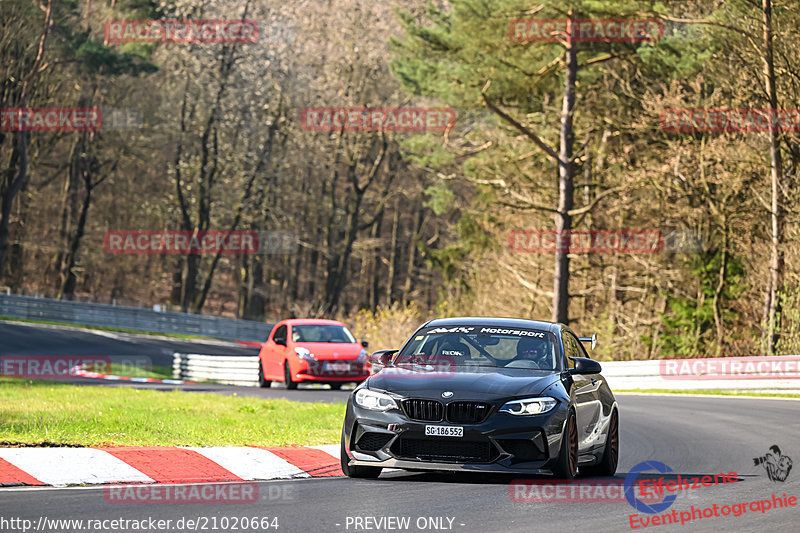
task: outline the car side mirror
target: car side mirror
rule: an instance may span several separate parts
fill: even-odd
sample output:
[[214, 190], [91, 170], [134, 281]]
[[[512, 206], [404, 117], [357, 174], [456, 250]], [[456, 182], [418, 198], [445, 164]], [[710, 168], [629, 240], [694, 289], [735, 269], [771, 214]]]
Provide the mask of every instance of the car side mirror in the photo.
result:
[[367, 348], [368, 346], [368, 342], [366, 340], [362, 340], [361, 343], [361, 344], [363, 348]]
[[287, 341], [285, 337], [277, 337], [273, 339], [274, 342], [279, 345], [285, 346], [287, 345]]
[[392, 350], [383, 350], [377, 351], [370, 355], [369, 362], [372, 364], [384, 366], [390, 366], [391, 360], [393, 355], [397, 353], [399, 350], [396, 349]]
[[597, 333], [595, 333], [590, 337], [581, 337], [578, 339], [582, 342], [586, 343], [590, 343], [591, 347], [591, 351], [595, 349], [597, 344]]
[[575, 364], [575, 367], [568, 370], [569, 374], [598, 374], [602, 371], [600, 363], [591, 359], [579, 357], [570, 357]]

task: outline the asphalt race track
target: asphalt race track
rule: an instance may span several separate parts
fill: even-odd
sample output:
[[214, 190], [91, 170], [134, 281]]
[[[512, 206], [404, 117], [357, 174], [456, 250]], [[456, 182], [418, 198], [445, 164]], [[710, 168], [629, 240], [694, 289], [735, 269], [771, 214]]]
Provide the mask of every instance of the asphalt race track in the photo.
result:
[[173, 352], [220, 354], [218, 355], [256, 355], [259, 349], [225, 341], [203, 340], [183, 340], [166, 337], [122, 333], [58, 326], [0, 321], [0, 355], [20, 355], [39, 356], [48, 355], [89, 356], [148, 356], [153, 366], [172, 366]]
[[[174, 352], [195, 353], [219, 355], [257, 355], [259, 349], [226, 341], [202, 340], [183, 340], [166, 337], [110, 332], [76, 328], [0, 321], [0, 356], [108, 356], [112, 362], [118, 361], [147, 362], [147, 366], [172, 366]], [[301, 385], [298, 390], [288, 391], [280, 383], [276, 383], [269, 389], [211, 384], [196, 384], [176, 385], [157, 383], [140, 383], [125, 381], [109, 381], [72, 377], [58, 382], [95, 386], [129, 387], [162, 390], [180, 389], [190, 392], [201, 392], [267, 398], [280, 398], [306, 402], [326, 402], [345, 401], [350, 392], [316, 388]]]
[[[631, 531], [630, 515], [637, 513], [627, 502], [603, 503], [582, 501], [535, 503], [512, 502], [509, 489], [513, 477], [385, 472], [378, 480], [353, 480], [346, 478], [319, 478], [258, 483], [260, 500], [253, 504], [149, 505], [112, 504], [105, 501], [103, 488], [0, 488], [0, 517], [29, 519], [36, 525], [40, 519], [87, 519], [172, 520], [172, 525], [161, 531], [205, 530], [233, 530], [231, 519], [277, 517], [280, 531], [305, 532], [373, 531], [556, 532], [590, 531], [594, 533]], [[621, 426], [621, 453], [617, 479], [622, 481], [630, 470], [642, 461], [661, 461], [674, 471], [665, 478], [737, 472], [739, 482], [680, 492], [672, 506], [661, 514], [691, 510], [748, 503], [748, 510], [739, 516], [705, 518], [682, 525], [649, 526], [646, 531], [724, 531], [769, 532], [797, 531], [800, 507], [760, 511], [748, 502], [800, 494], [800, 472], [796, 466], [785, 482], [769, 481], [763, 467], [754, 465], [753, 458], [764, 454], [772, 444], [779, 444], [783, 454], [797, 461], [800, 456], [800, 401], [747, 398], [687, 397], [619, 395]], [[402, 523], [388, 517], [409, 517], [408, 527]], [[188, 528], [185, 520], [202, 520]], [[71, 527], [46, 531], [80, 531]], [[269, 529], [240, 529], [244, 531], [265, 531]]]
[[[279, 524], [279, 530], [296, 532], [383, 531], [550, 532], [588, 530], [596, 532], [632, 531], [630, 517], [638, 513], [638, 518], [656, 516], [635, 511], [627, 501], [608, 503], [588, 501], [579, 497], [575, 501], [513, 502], [515, 477], [395, 472], [386, 472], [377, 480], [353, 480], [346, 478], [320, 478], [258, 482], [259, 501], [248, 504], [108, 504], [102, 487], [42, 488], [0, 488], [0, 532], [22, 531], [20, 522], [2, 522], [10, 518], [28, 519], [36, 526], [40, 519], [156, 520], [173, 521], [160, 529], [127, 529], [131, 531], [234, 531], [232, 519], [270, 518], [263, 525]], [[737, 472], [739, 482], [679, 492], [673, 505], [660, 514], [717, 506], [721, 507], [785, 496], [800, 497], [800, 466], [796, 466], [785, 482], [770, 481], [763, 466], [755, 466], [753, 458], [763, 455], [776, 443], [784, 455], [800, 461], [800, 402], [795, 400], [633, 395], [619, 394], [621, 421], [621, 457], [616, 479], [623, 482], [627, 473], [643, 461], [661, 461], [673, 470], [665, 478]], [[188, 341], [138, 335], [98, 332], [69, 328], [0, 322], [0, 355], [62, 355], [147, 356], [154, 365], [171, 365], [173, 351], [237, 355], [258, 353], [256, 349], [221, 341]], [[682, 525], [635, 526], [649, 531], [796, 531], [800, 506], [762, 511], [748, 509], [743, 515], [705, 518]], [[180, 388], [186, 391], [288, 398], [300, 401], [344, 401], [350, 392], [315, 389], [285, 390], [279, 383], [268, 389], [205, 384], [175, 385], [70, 379], [72, 383], [96, 386], [128, 386], [166, 390]], [[109, 528], [43, 527], [37, 531], [127, 531], [108, 523]], [[254, 529], [237, 524], [240, 531], [269, 531], [259, 525]]]

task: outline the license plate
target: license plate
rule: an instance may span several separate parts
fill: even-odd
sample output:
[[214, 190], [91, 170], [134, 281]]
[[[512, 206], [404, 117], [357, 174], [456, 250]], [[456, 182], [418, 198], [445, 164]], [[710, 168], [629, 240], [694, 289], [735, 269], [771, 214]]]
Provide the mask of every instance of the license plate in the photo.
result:
[[425, 425], [425, 436], [462, 437], [463, 437], [463, 427], [457, 426], [441, 426]]
[[349, 363], [325, 363], [324, 370], [328, 371], [339, 372], [346, 372], [350, 370], [350, 366]]

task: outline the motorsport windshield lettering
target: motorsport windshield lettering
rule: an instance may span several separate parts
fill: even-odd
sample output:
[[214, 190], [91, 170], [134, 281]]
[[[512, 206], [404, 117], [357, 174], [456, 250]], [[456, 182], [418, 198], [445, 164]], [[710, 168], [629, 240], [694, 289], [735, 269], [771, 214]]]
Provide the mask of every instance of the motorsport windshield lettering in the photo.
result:
[[429, 335], [434, 334], [454, 333], [471, 334], [492, 334], [505, 335], [526, 336], [540, 338], [545, 338], [545, 332], [515, 329], [508, 329], [489, 327], [481, 327], [477, 332], [475, 327], [456, 326], [451, 328], [443, 327], [437, 327], [432, 329], [424, 330], [422, 333]]

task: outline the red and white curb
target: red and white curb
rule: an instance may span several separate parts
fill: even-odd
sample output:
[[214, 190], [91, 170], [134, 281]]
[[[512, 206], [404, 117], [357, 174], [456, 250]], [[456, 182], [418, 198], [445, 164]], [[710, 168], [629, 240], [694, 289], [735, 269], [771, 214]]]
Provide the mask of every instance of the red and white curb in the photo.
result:
[[339, 444], [308, 447], [141, 447], [73, 448], [0, 448], [0, 486], [35, 485], [61, 486], [95, 484], [140, 483], [174, 483], [240, 481], [342, 476], [339, 459]]
[[120, 376], [100, 373], [84, 370], [81, 365], [79, 365], [72, 368], [69, 373], [71, 375], [86, 378], [99, 379], [115, 381], [125, 381], [145, 383], [183, 384], [195, 384], [194, 382], [190, 381], [156, 378], [132, 377]]

